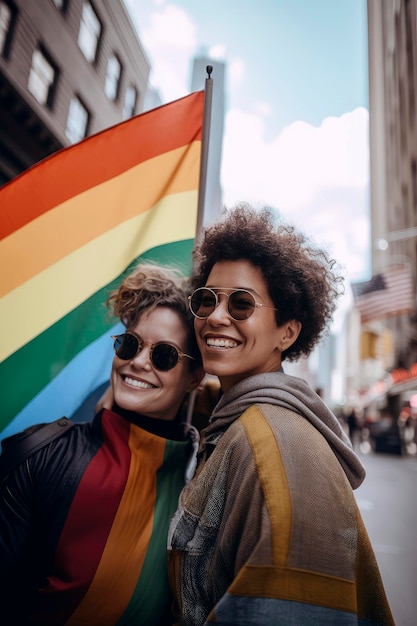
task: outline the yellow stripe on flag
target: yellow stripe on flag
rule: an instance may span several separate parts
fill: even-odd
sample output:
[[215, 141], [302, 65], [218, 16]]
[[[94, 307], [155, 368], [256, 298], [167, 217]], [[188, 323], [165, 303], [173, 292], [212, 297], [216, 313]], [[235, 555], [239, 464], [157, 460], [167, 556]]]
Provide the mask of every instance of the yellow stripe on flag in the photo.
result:
[[64, 316], [124, 271], [137, 256], [154, 247], [172, 242], [195, 238], [198, 190], [194, 190], [177, 194], [164, 198], [155, 207], [126, 221], [70, 254], [9, 293], [0, 300], [0, 317], [4, 328], [14, 328], [13, 332], [4, 335], [0, 348], [0, 362]]
[[[144, 162], [109, 180], [77, 195], [25, 225], [0, 242], [0, 267], [7, 267], [8, 271], [4, 272], [0, 284], [0, 297], [6, 294], [85, 244], [153, 206], [164, 196], [197, 189], [198, 185], [198, 169], [194, 165], [199, 162], [201, 146], [200, 141], [190, 144]], [[173, 223], [178, 218], [171, 216]]]

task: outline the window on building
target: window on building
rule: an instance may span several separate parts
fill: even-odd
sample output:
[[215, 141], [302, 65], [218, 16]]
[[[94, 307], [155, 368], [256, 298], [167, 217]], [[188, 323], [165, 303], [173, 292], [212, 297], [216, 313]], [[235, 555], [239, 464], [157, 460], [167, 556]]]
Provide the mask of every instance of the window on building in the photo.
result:
[[379, 353], [378, 346], [378, 335], [369, 331], [365, 331], [361, 333], [361, 360], [372, 359], [376, 359]]
[[17, 11], [14, 5], [10, 2], [4, 0], [0, 0], [0, 55], [7, 57], [9, 52], [10, 44], [14, 27]]
[[89, 62], [94, 62], [96, 58], [99, 41], [102, 29], [101, 24], [90, 2], [84, 2], [83, 7], [78, 40], [78, 45]]
[[108, 59], [107, 68], [105, 86], [105, 92], [107, 96], [110, 100], [116, 100], [118, 93], [121, 75], [121, 63], [115, 55], [113, 55]]
[[59, 9], [63, 12], [66, 10], [67, 0], [53, 0], [54, 3], [57, 7]]
[[39, 103], [51, 107], [58, 73], [57, 69], [51, 59], [43, 49], [39, 48], [34, 50], [32, 56], [32, 62], [28, 82], [28, 90], [32, 93]]
[[87, 133], [90, 116], [87, 109], [80, 100], [80, 99], [75, 96], [71, 99], [65, 133], [68, 139], [73, 143], [75, 143], [86, 137]]
[[129, 85], [126, 90], [125, 95], [123, 107], [123, 120], [128, 119], [134, 115], [136, 110], [137, 96], [137, 90], [133, 85]]

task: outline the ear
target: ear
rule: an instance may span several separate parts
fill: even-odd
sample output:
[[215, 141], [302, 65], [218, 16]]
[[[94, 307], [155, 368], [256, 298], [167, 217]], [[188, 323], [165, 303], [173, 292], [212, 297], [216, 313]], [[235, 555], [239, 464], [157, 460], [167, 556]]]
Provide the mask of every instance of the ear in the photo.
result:
[[186, 392], [190, 392], [197, 388], [200, 384], [205, 375], [205, 373], [202, 367], [200, 367], [190, 372], [189, 376], [189, 380], [188, 384], [186, 388]]
[[279, 348], [281, 352], [287, 349], [295, 342], [299, 335], [302, 327], [302, 323], [297, 320], [293, 319], [285, 323], [279, 327], [280, 333], [280, 341]]

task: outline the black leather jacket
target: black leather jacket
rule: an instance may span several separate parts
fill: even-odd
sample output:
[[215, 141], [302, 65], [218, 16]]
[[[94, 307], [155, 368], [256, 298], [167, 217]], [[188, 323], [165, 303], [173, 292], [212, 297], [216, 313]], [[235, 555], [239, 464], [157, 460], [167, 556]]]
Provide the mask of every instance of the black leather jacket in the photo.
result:
[[[40, 624], [64, 624], [72, 613], [82, 604], [110, 542], [112, 529], [118, 524], [123, 526], [124, 518], [120, 521], [128, 487], [137, 481], [137, 499], [142, 498], [149, 506], [143, 506], [133, 519], [140, 526], [145, 512], [166, 527], [157, 530], [161, 537], [158, 542], [159, 565], [154, 566], [166, 569], [166, 534], [169, 520], [175, 511], [180, 489], [193, 471], [198, 434], [194, 428], [175, 423], [165, 423], [140, 416], [103, 410], [89, 424], [75, 424], [62, 435], [41, 448], [13, 470], [6, 479], [0, 493], [0, 592], [2, 625]], [[165, 617], [163, 602], [167, 600], [167, 585], [156, 593], [162, 611], [154, 609], [155, 621], [146, 620], [147, 625], [171, 623], [171, 618]], [[141, 607], [131, 610], [133, 623], [141, 624]], [[120, 548], [131, 554], [137, 547], [128, 543]], [[164, 514], [158, 517], [153, 511], [154, 506], [164, 507]], [[116, 588], [121, 576], [115, 562], [114, 572]], [[108, 567], [103, 576], [113, 576], [113, 570]], [[158, 489], [153, 500], [155, 472]], [[101, 622], [88, 619], [89, 626]], [[164, 579], [165, 571], [155, 577]], [[159, 453], [160, 461], [153, 460]]]

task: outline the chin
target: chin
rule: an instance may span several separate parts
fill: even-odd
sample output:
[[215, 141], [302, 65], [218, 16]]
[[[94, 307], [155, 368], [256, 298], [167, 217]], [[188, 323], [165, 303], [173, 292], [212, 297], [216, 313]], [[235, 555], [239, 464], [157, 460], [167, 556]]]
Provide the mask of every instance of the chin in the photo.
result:
[[204, 371], [208, 374], [219, 377], [225, 376], [229, 375], [230, 371], [230, 369], [226, 364], [223, 368], [217, 361], [216, 363], [212, 365], [209, 363], [205, 366], [204, 367]]
[[114, 396], [115, 403], [121, 408], [128, 411], [137, 412], [141, 413], [141, 408], [138, 404], [137, 398], [134, 399], [128, 398], [123, 394], [119, 394], [115, 393]]
[[204, 363], [203, 367], [205, 373], [213, 375], [217, 375], [217, 371], [214, 371], [219, 369], [219, 365], [217, 361], [213, 363], [209, 358], [207, 360], [204, 356]]

